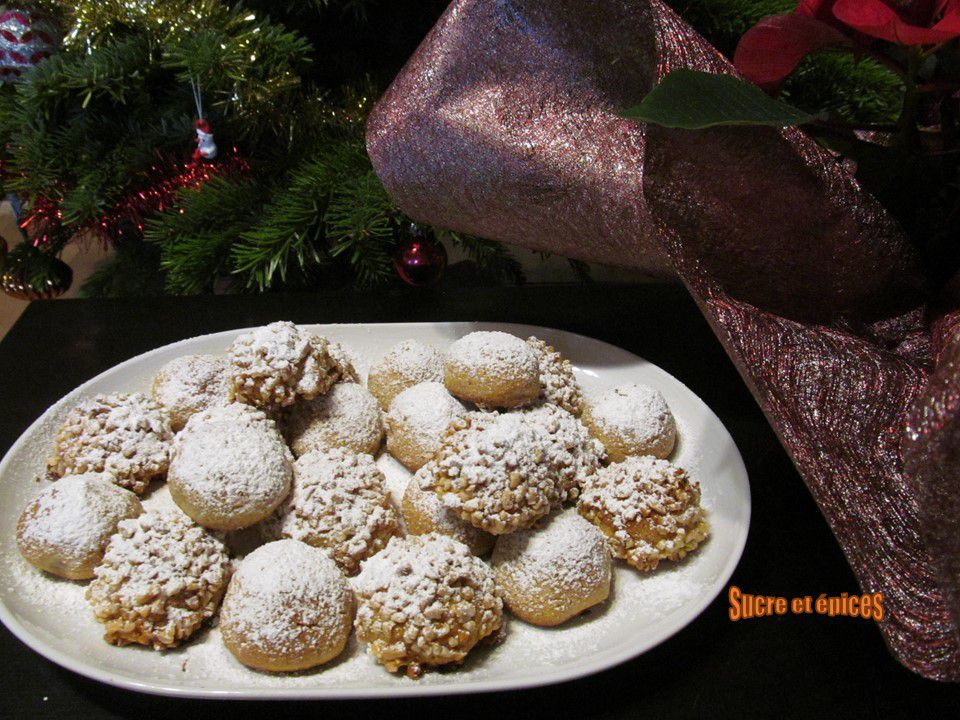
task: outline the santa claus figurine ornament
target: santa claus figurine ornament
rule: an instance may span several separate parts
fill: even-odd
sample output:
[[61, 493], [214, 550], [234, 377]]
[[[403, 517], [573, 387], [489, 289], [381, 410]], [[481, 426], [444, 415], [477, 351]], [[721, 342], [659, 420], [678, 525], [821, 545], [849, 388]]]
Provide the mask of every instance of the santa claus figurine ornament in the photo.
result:
[[196, 130], [196, 148], [193, 155], [194, 161], [199, 162], [203, 160], [212, 160], [216, 158], [217, 152], [217, 148], [210, 124], [206, 119], [201, 118], [197, 120], [195, 124]]
[[189, 80], [198, 118], [195, 123], [196, 135], [196, 148], [193, 154], [193, 161], [199, 163], [205, 160], [214, 160], [217, 155], [217, 148], [210, 125], [204, 115], [202, 95], [199, 78], [190, 75]]

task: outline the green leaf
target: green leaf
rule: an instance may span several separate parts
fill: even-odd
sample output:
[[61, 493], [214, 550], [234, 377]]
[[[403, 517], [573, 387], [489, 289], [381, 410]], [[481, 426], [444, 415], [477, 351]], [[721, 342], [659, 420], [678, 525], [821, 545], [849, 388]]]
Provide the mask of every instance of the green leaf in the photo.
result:
[[620, 114], [624, 117], [673, 128], [698, 129], [724, 125], [757, 125], [783, 127], [809, 122], [816, 117], [768, 96], [756, 86], [729, 75], [680, 69], [671, 72], [636, 106], [625, 109]]

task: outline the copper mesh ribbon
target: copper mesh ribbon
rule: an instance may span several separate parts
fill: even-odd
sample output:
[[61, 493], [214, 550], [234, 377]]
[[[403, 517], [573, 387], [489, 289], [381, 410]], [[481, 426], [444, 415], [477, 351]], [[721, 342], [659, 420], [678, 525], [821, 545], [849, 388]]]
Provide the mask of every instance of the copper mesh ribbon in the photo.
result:
[[682, 67], [732, 73], [724, 58], [659, 0], [454, 0], [375, 108], [368, 123], [367, 143], [376, 171], [399, 206], [415, 220], [585, 260], [639, 268], [657, 276], [678, 276], [691, 291], [787, 449], [832, 528], [865, 592], [883, 592], [888, 616], [879, 626], [896, 658], [912, 669], [931, 678], [960, 680], [960, 494], [960, 316], [928, 307], [918, 263], [899, 227], [835, 160], [799, 131], [725, 127], [692, 133], [620, 120], [614, 109], [638, 100], [670, 69]]

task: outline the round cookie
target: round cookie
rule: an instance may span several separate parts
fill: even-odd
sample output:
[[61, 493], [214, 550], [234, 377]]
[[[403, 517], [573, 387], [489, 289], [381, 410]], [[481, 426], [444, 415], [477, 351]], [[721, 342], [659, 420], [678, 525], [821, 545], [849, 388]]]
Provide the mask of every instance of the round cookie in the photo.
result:
[[553, 464], [548, 461], [548, 439], [524, 413], [499, 414], [475, 412], [453, 423], [436, 458], [437, 470], [422, 479], [422, 488], [437, 493], [444, 504], [474, 526], [497, 535], [532, 526], [536, 520], [548, 514], [553, 504], [560, 501], [557, 472]]
[[463, 404], [451, 396], [444, 386], [437, 382], [426, 382], [407, 388], [395, 397], [386, 416], [387, 434], [387, 449], [389, 453], [411, 471], [416, 471], [435, 456], [448, 429], [455, 419], [465, 417], [467, 411]]
[[72, 409], [59, 429], [55, 441], [53, 454], [48, 463], [48, 472], [55, 477], [93, 472], [106, 472], [113, 476], [115, 483], [139, 494], [144, 492], [152, 480], [166, 474], [169, 462], [170, 446], [173, 436], [168, 417], [161, 406], [141, 393], [117, 393], [85, 399]]
[[498, 630], [502, 624], [502, 601], [497, 592], [492, 571], [482, 560], [473, 556], [464, 544], [440, 534], [393, 538], [385, 549], [365, 562], [354, 583], [358, 606], [355, 623], [358, 639], [367, 644], [368, 652], [391, 673], [405, 668], [408, 676], [417, 677], [428, 667], [461, 662], [478, 642]]
[[148, 512], [119, 523], [117, 532], [110, 539], [102, 563], [95, 568], [95, 576], [85, 593], [98, 621], [105, 624], [105, 641], [116, 645], [139, 644], [165, 649], [177, 646], [195, 632], [205, 620], [215, 613], [230, 577], [230, 561], [223, 543], [177, 510], [158, 513]]
[[194, 415], [176, 438], [168, 475], [168, 486], [172, 499], [189, 516], [204, 527], [220, 530], [235, 530], [253, 525], [269, 516], [289, 494], [292, 478], [292, 457], [273, 421], [261, 411], [247, 405], [234, 403], [227, 406], [214, 408]]
[[325, 339], [308, 332], [287, 321], [278, 321], [237, 337], [229, 348], [230, 374], [234, 399], [263, 409], [273, 409], [289, 406], [299, 399], [310, 399], [328, 390], [338, 377], [338, 369], [328, 350], [328, 344]]
[[298, 403], [291, 408], [285, 424], [285, 433], [291, 448], [297, 457], [312, 451], [333, 447], [344, 447], [358, 453], [377, 454], [383, 438], [383, 426], [380, 407], [376, 399], [366, 388], [356, 383], [337, 383], [326, 393], [311, 400]]
[[527, 623], [542, 626], [555, 626], [606, 600], [610, 592], [612, 558], [603, 533], [574, 510], [566, 510], [552, 516], [541, 526], [498, 537], [491, 559], [498, 587], [510, 612]]
[[359, 570], [360, 562], [385, 547], [389, 539], [400, 532], [399, 516], [388, 498], [383, 475], [370, 455], [353, 453], [346, 449], [337, 448], [306, 453], [295, 461], [293, 488], [287, 500], [264, 526], [267, 536], [292, 538], [325, 550], [347, 575], [353, 575]]
[[155, 377], [152, 386], [152, 398], [168, 412], [173, 431], [178, 431], [183, 428], [190, 416], [200, 411], [230, 403], [232, 391], [226, 358], [210, 355], [188, 355], [174, 359], [163, 366]]
[[222, 603], [218, 624], [225, 647], [242, 663], [259, 671], [288, 672], [308, 669], [326, 663], [338, 656], [346, 646], [352, 627], [354, 604], [353, 594], [345, 577], [336, 565], [323, 551], [296, 540], [284, 539], [263, 545], [244, 558], [231, 580]]
[[603, 532], [615, 557], [622, 558], [637, 569], [647, 571], [655, 569], [661, 560], [679, 560], [697, 548], [708, 536], [709, 528], [704, 509], [700, 506], [700, 485], [691, 481], [684, 470], [664, 460], [646, 456], [633, 456], [598, 471], [588, 478], [578, 503], [578, 511]]
[[378, 400], [383, 410], [388, 411], [394, 397], [405, 389], [424, 382], [443, 382], [444, 373], [442, 356], [436, 349], [415, 340], [405, 340], [392, 347], [370, 370], [367, 382], [368, 389]]
[[539, 398], [542, 402], [553, 404], [576, 416], [581, 414], [583, 399], [582, 391], [576, 379], [570, 362], [551, 346], [533, 335], [525, 341], [536, 353], [540, 370], [540, 382], [541, 386]]
[[483, 556], [490, 552], [496, 540], [494, 536], [466, 522], [455, 512], [445, 507], [436, 494], [422, 489], [420, 484], [436, 470], [434, 463], [428, 463], [418, 470], [408, 483], [401, 502], [401, 511], [408, 535], [424, 535], [434, 532], [451, 537], [467, 545], [474, 555]]
[[671, 454], [676, 443], [677, 431], [674, 417], [661, 393], [654, 388], [644, 385], [629, 384], [610, 389], [585, 403], [582, 419], [594, 437], [603, 444], [611, 461], [618, 462], [631, 455], [649, 455], [660, 458], [666, 458]]
[[606, 457], [603, 445], [591, 436], [587, 428], [575, 416], [558, 406], [551, 404], [543, 404], [523, 411], [524, 417], [545, 435], [547, 443], [547, 459], [556, 470], [560, 502], [575, 500], [578, 496], [586, 477], [597, 470]]
[[455, 396], [487, 408], [512, 408], [527, 405], [536, 400], [540, 393], [540, 371], [537, 355], [531, 347], [521, 339], [509, 334], [497, 331], [472, 332], [454, 342], [447, 351], [444, 373], [444, 382], [448, 390]]
[[102, 559], [107, 543], [121, 520], [139, 515], [142, 509], [139, 500], [135, 494], [114, 484], [112, 476], [100, 472], [66, 476], [44, 490], [26, 506], [19, 518], [16, 534], [18, 549], [25, 559], [42, 570], [64, 578], [79, 580], [93, 577], [95, 568]]

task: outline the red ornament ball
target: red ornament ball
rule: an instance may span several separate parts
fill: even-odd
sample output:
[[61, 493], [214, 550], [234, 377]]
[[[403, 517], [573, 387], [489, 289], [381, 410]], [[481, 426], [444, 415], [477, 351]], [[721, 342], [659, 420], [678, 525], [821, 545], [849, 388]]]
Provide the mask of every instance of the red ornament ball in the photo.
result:
[[23, 72], [55, 52], [59, 43], [60, 31], [51, 19], [41, 13], [26, 7], [27, 3], [22, 2], [12, 5], [0, 4], [0, 84], [19, 79]]
[[442, 243], [426, 232], [412, 224], [409, 236], [400, 243], [394, 262], [396, 272], [405, 283], [417, 287], [427, 286], [436, 283], [442, 276], [447, 264], [447, 253]]

